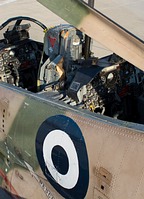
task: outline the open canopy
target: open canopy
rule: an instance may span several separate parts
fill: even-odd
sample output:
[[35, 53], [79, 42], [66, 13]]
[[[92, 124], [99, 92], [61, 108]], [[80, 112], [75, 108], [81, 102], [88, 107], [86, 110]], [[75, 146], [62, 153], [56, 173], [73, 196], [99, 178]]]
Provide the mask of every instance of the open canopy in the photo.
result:
[[54, 1], [48, 0], [39, 0], [37, 1], [43, 4], [43, 5], [62, 18], [82, 31], [91, 37], [105, 46], [109, 49], [139, 68], [143, 70], [144, 70], [144, 45], [143, 41], [120, 26], [101, 13], [97, 10], [90, 9], [86, 4], [79, 0], [52, 0]]
[[[119, 0], [121, 1], [115, 0], [108, 0], [110, 1], [104, 0], [95, 0], [95, 5], [94, 3], [95, 8], [113, 20], [117, 23], [124, 27], [124, 28], [128, 30], [141, 39], [144, 40], [144, 16], [143, 12], [144, 6], [144, 0]], [[88, 2], [87, 0], [86, 2]]]

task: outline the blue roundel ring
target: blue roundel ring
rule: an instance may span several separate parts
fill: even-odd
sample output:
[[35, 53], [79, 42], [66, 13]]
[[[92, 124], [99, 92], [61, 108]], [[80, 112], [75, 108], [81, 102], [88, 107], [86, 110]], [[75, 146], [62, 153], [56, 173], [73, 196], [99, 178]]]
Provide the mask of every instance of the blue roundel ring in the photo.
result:
[[51, 184], [64, 198], [71, 199], [81, 199], [85, 197], [87, 192], [89, 181], [89, 172], [88, 157], [84, 138], [80, 129], [78, 125], [70, 118], [66, 116], [62, 115], [57, 115], [49, 118], [44, 121], [41, 125], [38, 131], [36, 138], [36, 152], [39, 163], [42, 170], [47, 179]]

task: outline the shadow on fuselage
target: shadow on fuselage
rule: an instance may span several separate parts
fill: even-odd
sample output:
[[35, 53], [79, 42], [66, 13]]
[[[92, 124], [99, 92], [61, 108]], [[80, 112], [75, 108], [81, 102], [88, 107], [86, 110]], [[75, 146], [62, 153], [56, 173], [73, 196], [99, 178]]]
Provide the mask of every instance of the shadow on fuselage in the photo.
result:
[[6, 190], [2, 188], [0, 188], [0, 199], [26, 199], [19, 196], [14, 195], [9, 192]]

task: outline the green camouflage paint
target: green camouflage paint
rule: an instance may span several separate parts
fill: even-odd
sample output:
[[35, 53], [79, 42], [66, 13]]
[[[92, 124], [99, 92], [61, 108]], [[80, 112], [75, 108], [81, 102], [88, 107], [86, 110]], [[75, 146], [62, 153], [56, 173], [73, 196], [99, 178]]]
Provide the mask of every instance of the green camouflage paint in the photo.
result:
[[79, 1], [75, 0], [54, 0], [56, 1], [50, 0], [37, 0], [38, 2], [42, 4], [54, 13], [56, 14], [71, 24], [72, 24], [76, 27], [80, 24], [84, 17], [88, 15], [89, 13], [89, 12], [88, 8], [81, 4]]
[[38, 167], [37, 156], [36, 158], [35, 147], [35, 141], [36, 135], [40, 126], [43, 122], [45, 120], [49, 117], [55, 115], [59, 113], [63, 114], [66, 112], [63, 110], [59, 110], [59, 108], [58, 107], [54, 107], [54, 105], [41, 102], [40, 104], [39, 100], [35, 100], [34, 98], [28, 97], [26, 95], [25, 99], [16, 115], [16, 116], [12, 125], [10, 129], [9, 130], [7, 140], [10, 150], [13, 154], [17, 155], [19, 159], [23, 159], [27, 162], [35, 169]]

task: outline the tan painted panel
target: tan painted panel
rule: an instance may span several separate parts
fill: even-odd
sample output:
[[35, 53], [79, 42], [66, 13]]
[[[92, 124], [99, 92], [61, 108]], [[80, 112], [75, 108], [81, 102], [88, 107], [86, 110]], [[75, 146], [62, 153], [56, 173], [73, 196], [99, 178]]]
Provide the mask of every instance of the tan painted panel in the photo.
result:
[[[24, 170], [16, 168], [12, 170], [8, 173], [9, 180], [10, 179], [11, 179], [11, 183], [15, 189], [18, 195], [19, 196], [28, 199], [38, 198], [45, 199], [47, 198], [44, 192], [40, 189], [40, 185], [38, 183], [35, 179], [35, 178], [30, 175], [29, 171]], [[11, 177], [11, 178], [9, 177], [10, 175]]]
[[[89, 163], [90, 173], [90, 180], [88, 193], [86, 198], [95, 198], [106, 199], [104, 198], [113, 199], [139, 199], [139, 195], [140, 196], [144, 195], [144, 190], [142, 186], [144, 183], [144, 158], [143, 154], [144, 148], [144, 136], [143, 132], [139, 132], [122, 126], [115, 126], [111, 123], [97, 122], [99, 121], [87, 119], [80, 116], [78, 117], [72, 114], [68, 114], [68, 116], [72, 117], [79, 125], [83, 133], [85, 139], [88, 152]], [[98, 193], [102, 193], [99, 195]]]

